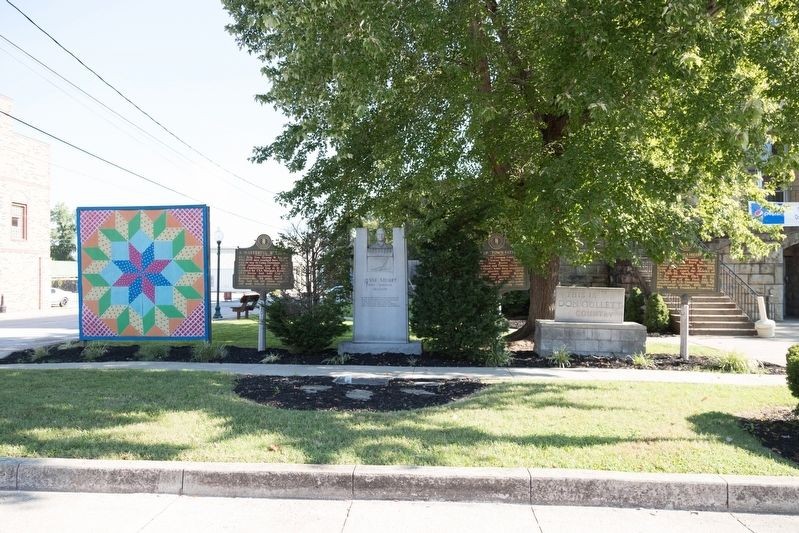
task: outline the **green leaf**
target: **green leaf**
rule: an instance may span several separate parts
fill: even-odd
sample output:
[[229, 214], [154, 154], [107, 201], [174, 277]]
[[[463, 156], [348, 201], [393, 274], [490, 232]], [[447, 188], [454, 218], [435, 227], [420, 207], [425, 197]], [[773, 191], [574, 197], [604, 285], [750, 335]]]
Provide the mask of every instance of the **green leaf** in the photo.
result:
[[155, 324], [155, 309], [151, 309], [147, 314], [142, 317], [143, 329], [143, 333], [147, 333]]
[[107, 260], [109, 259], [103, 251], [98, 247], [90, 247], [83, 249], [89, 257], [95, 260]]
[[154, 221], [153, 226], [153, 238], [157, 238], [164, 230], [166, 227], [166, 212], [164, 212]]
[[109, 283], [99, 274], [84, 274], [84, 278], [95, 287], [108, 287]]
[[203, 297], [197, 290], [190, 286], [177, 286], [176, 288], [180, 294], [182, 294], [185, 298], [190, 299], [198, 299]]
[[98, 313], [101, 318], [103, 314], [110, 308], [111, 304], [111, 291], [109, 290], [99, 299], [98, 306]]
[[173, 241], [173, 255], [176, 256], [180, 253], [185, 246], [185, 231], [180, 231]]
[[184, 316], [175, 306], [169, 305], [158, 305], [158, 309], [162, 312], [169, 318], [183, 318]]
[[112, 228], [106, 229], [100, 229], [101, 233], [107, 237], [110, 241], [115, 242], [119, 242], [127, 240], [116, 230]]
[[139, 212], [132, 218], [128, 225], [128, 237], [131, 238], [139, 231], [141, 223], [141, 213]]
[[122, 334], [125, 329], [130, 323], [129, 309], [125, 309], [119, 316], [117, 319], [117, 333]]
[[188, 260], [175, 260], [175, 262], [183, 271], [187, 273], [191, 273], [202, 272], [202, 269], [194, 261]]

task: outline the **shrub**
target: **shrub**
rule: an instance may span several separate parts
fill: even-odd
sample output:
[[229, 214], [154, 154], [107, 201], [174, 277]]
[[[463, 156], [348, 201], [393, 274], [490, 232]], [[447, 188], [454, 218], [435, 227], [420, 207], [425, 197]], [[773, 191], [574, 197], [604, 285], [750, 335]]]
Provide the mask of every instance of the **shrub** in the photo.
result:
[[742, 354], [738, 352], [729, 352], [716, 358], [715, 363], [717, 369], [722, 372], [733, 373], [750, 373], [751, 369], [747, 358]]
[[625, 300], [624, 319], [626, 321], [641, 323], [643, 322], [643, 309], [646, 303], [646, 298], [641, 289], [637, 287], [633, 287]]
[[338, 301], [334, 298], [324, 298], [317, 302], [306, 299], [299, 299], [285, 295], [275, 299], [266, 309], [267, 327], [284, 343], [293, 349], [305, 353], [320, 351], [326, 348], [338, 336], [347, 331], [347, 326], [343, 324], [343, 303]]
[[565, 347], [560, 347], [555, 349], [551, 355], [547, 357], [547, 359], [550, 365], [556, 365], [560, 368], [571, 367], [570, 359], [571, 361], [571, 355]]
[[88, 361], [93, 361], [104, 355], [108, 352], [109, 347], [106, 343], [92, 341], [87, 343], [81, 352], [84, 359]]
[[652, 369], [657, 368], [652, 357], [648, 355], [643, 353], [633, 355], [632, 359], [632, 363], [635, 368], [644, 369]]
[[343, 354], [338, 354], [322, 360], [321, 363], [328, 365], [344, 365], [352, 359], [352, 355], [345, 353], [341, 353]]
[[280, 354], [274, 353], [270, 353], [264, 357], [260, 362], [264, 364], [268, 364], [277, 363], [281, 358]]
[[164, 360], [169, 352], [169, 346], [161, 344], [146, 343], [139, 346], [137, 354], [138, 358], [145, 361]]
[[508, 357], [502, 336], [507, 328], [507, 322], [499, 311], [500, 298], [496, 287], [482, 278], [480, 267], [481, 255], [478, 238], [471, 236], [459, 224], [447, 224], [438, 234], [419, 246], [419, 263], [415, 278], [415, 295], [411, 304], [411, 327], [416, 335], [423, 339], [428, 349], [446, 358], [463, 359], [485, 364], [506, 364]]
[[29, 358], [30, 361], [36, 361], [41, 359], [49, 355], [49, 348], [45, 346], [41, 346], [35, 348]]
[[508, 318], [515, 318], [513, 317], [525, 318], [528, 316], [530, 303], [529, 295], [529, 291], [508, 291], [501, 295], [501, 302], [502, 314]]
[[794, 397], [799, 398], [799, 343], [790, 347], [786, 355], [787, 363], [787, 367], [786, 369], [788, 386], [790, 391]]
[[652, 294], [646, 304], [644, 315], [644, 324], [649, 332], [661, 333], [667, 331], [670, 325], [670, 313], [663, 298], [660, 294]]
[[222, 344], [214, 344], [207, 342], [201, 342], [203, 343], [198, 343], [192, 346], [192, 360], [196, 362], [210, 362], [223, 359], [227, 354], [227, 347]]

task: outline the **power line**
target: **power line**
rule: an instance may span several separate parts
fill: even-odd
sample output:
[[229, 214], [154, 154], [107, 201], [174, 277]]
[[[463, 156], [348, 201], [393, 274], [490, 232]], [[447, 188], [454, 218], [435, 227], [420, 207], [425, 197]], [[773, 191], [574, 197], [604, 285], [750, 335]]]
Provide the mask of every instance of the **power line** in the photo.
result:
[[[0, 38], [33, 61], [89, 98], [96, 103], [123, 120], [162, 146], [174, 153], [184, 161], [190, 164], [200, 166], [197, 162], [192, 160], [182, 153], [130, 120], [59, 73], [15, 43], [0, 33]], [[93, 111], [53, 82], [40, 74], [34, 71], [11, 54], [11, 57], [68, 96], [93, 113]], [[101, 117], [115, 127], [142, 145], [140, 140], [117, 126], [103, 117]], [[244, 190], [231, 181], [224, 178], [221, 179], [246, 195], [248, 193]], [[4, 51], [10, 55], [9, 52], [0, 47], [0, 50]], [[168, 160], [170, 158], [163, 156]]]
[[110, 112], [152, 139], [181, 157], [185, 158], [185, 156], [150, 133], [120, 113], [113, 109], [97, 98], [83, 89], [79, 86], [59, 73], [15, 43], [0, 33], [0, 38], [48, 71], [59, 78], [84, 95]]
[[94, 70], [83, 62], [83, 61], [40, 26], [10, 0], [5, 1], [18, 12], [40, 31], [50, 39], [60, 48], [96, 77], [103, 83], [110, 88], [136, 109], [182, 144], [215, 166], [238, 179], [254, 187], [271, 194], [279, 194], [274, 191], [268, 190], [253, 182], [229, 170], [206, 155], [195, 148], [165, 126], [131, 100]]
[[[188, 195], [161, 183], [104, 158], [46, 131], [31, 124], [7, 112], [0, 110], [0, 114], [4, 115], [15, 121], [89, 156], [105, 163], [126, 173], [169, 191], [178, 195], [199, 203], [204, 203], [199, 199]], [[216, 206], [212, 207], [228, 214], [254, 223], [272, 227], [277, 229], [279, 227], [253, 219], [232, 211]]]

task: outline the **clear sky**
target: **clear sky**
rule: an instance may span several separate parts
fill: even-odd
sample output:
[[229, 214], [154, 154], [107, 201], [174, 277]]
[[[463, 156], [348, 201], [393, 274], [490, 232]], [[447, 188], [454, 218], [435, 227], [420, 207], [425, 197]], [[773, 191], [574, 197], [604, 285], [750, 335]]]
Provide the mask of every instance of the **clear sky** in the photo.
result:
[[[238, 49], [232, 36], [223, 29], [229, 18], [218, 0], [139, 0], [132, 2], [100, 0], [12, 0], [20, 9], [129, 98], [189, 144], [225, 168], [271, 192], [290, 189], [293, 179], [285, 168], [274, 163], [256, 165], [247, 160], [254, 146], [267, 144], [279, 133], [285, 120], [279, 113], [254, 101], [254, 95], [266, 91], [267, 83], [260, 73], [260, 61]], [[15, 131], [48, 142], [51, 147], [51, 203], [64, 202], [72, 209], [79, 206], [154, 205], [206, 203], [211, 206], [211, 234], [219, 227], [224, 233], [223, 247], [250, 246], [261, 232], [275, 236], [289, 224], [280, 217], [287, 211], [275, 202], [272, 193], [249, 185], [205, 161], [144, 117], [80, 65], [4, 1], [0, 0], [0, 35], [7, 38], [171, 147], [164, 147], [78, 92], [0, 39], [0, 93], [14, 100], [13, 114], [34, 125], [149, 178], [193, 197], [187, 198], [130, 176], [18, 124]], [[220, 208], [254, 219], [256, 223], [222, 212]]]

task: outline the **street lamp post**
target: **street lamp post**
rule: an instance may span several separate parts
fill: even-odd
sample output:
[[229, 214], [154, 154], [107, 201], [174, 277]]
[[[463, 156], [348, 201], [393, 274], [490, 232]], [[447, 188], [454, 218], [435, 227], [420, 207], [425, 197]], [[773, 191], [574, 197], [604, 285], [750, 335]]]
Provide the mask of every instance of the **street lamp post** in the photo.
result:
[[212, 318], [215, 319], [222, 319], [220, 304], [220, 264], [221, 246], [221, 242], [223, 238], [223, 234], [220, 228], [217, 228], [215, 234], [217, 245], [217, 264], [216, 287], [216, 303], [215, 312]]

